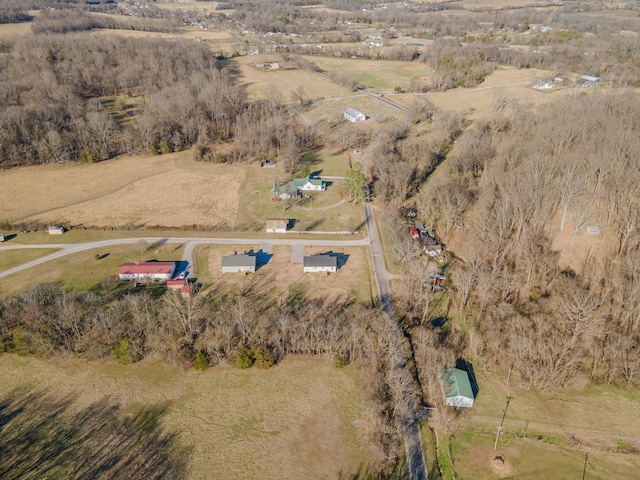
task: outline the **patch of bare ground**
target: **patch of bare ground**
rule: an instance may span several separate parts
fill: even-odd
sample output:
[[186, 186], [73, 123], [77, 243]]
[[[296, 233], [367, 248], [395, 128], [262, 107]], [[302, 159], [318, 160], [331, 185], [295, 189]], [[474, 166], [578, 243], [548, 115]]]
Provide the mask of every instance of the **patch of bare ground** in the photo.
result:
[[3, 354], [0, 358], [0, 380], [5, 390], [24, 385], [35, 386], [61, 396], [72, 395], [79, 408], [107, 397], [113, 402], [122, 404], [125, 411], [143, 406], [169, 402], [169, 412], [162, 420], [162, 425], [171, 431], [177, 431], [184, 445], [191, 446], [189, 479], [260, 479], [264, 478], [295, 479], [303, 478], [312, 479], [337, 478], [342, 474], [358, 471], [358, 467], [372, 458], [364, 430], [364, 414], [361, 408], [360, 379], [355, 368], [336, 369], [324, 359], [304, 357], [290, 357], [269, 370], [240, 370], [224, 364], [201, 373], [192, 370], [184, 371], [151, 363], [123, 366], [107, 360], [92, 362], [75, 359], [41, 359]]

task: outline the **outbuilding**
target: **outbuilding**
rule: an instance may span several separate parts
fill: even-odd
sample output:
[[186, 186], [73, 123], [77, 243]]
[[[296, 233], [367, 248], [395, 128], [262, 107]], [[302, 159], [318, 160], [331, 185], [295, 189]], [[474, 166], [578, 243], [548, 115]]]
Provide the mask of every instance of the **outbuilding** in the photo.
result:
[[253, 255], [235, 253], [232, 255], [222, 257], [221, 270], [224, 273], [254, 273], [256, 270], [257, 257]]
[[453, 368], [445, 371], [442, 378], [445, 383], [445, 402], [446, 406], [468, 408], [474, 407], [473, 406], [475, 398], [469, 377], [467, 371], [456, 368]]
[[367, 116], [364, 114], [352, 108], [348, 108], [345, 112], [343, 117], [350, 121], [355, 123], [358, 122], [363, 122], [367, 120]]
[[286, 233], [289, 227], [289, 219], [269, 219], [266, 223], [266, 233]]
[[337, 272], [337, 260], [336, 256], [327, 254], [318, 254], [310, 256], [305, 256], [303, 260], [303, 273], [333, 273]]
[[64, 227], [60, 225], [55, 225], [53, 226], [48, 226], [47, 229], [48, 233], [51, 234], [63, 234], [65, 231]]
[[176, 266], [176, 262], [160, 261], [137, 261], [124, 263], [119, 269], [118, 273], [120, 280], [144, 280], [149, 279], [158, 281], [161, 280], [170, 280], [173, 276]]
[[601, 79], [598, 77], [586, 75], [584, 75], [579, 79], [578, 83], [584, 87], [590, 87], [594, 86], [602, 84], [601, 83]]

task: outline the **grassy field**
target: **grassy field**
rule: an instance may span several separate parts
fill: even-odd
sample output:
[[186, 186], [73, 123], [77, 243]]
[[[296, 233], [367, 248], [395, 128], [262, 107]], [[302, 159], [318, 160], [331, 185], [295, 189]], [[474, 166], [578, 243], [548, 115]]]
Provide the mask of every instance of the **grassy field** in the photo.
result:
[[[351, 247], [334, 249], [335, 253], [344, 254], [340, 263], [344, 263], [338, 272], [324, 277], [303, 272], [302, 265], [291, 263], [291, 247], [273, 245], [273, 255], [266, 265], [259, 268], [255, 274], [248, 275], [224, 274], [220, 272], [221, 260], [222, 256], [233, 254], [234, 250], [243, 251], [251, 249], [258, 252], [260, 245], [253, 245], [239, 249], [227, 246], [201, 246], [196, 249], [196, 275], [205, 285], [213, 283], [215, 287], [224, 291], [236, 291], [250, 288], [265, 299], [275, 299], [278, 294], [283, 301], [290, 295], [305, 291], [306, 297], [326, 299], [330, 303], [342, 303], [352, 299], [359, 303], [370, 305], [372, 301], [372, 282], [368, 251], [363, 247]], [[328, 252], [330, 249], [319, 247], [305, 247], [305, 255]]]
[[309, 57], [309, 60], [328, 73], [340, 72], [348, 77], [356, 79], [361, 86], [376, 90], [392, 90], [396, 87], [407, 88], [412, 78], [424, 79], [430, 76], [430, 72], [426, 64], [418, 62], [390, 61], [357, 59], [330, 57]]
[[31, 22], [25, 22], [23, 23], [18, 23], [0, 24], [0, 38], [4, 38], [9, 39], [17, 35], [26, 34], [32, 34], [31, 26]]
[[265, 98], [268, 94], [269, 90], [275, 88], [282, 94], [284, 102], [292, 102], [290, 94], [300, 87], [303, 87], [306, 94], [309, 99], [323, 98], [327, 96], [348, 94], [349, 90], [323, 77], [302, 69], [265, 71], [254, 67], [253, 63], [276, 62], [283, 62], [278, 55], [255, 55], [240, 57], [233, 59], [233, 65], [237, 67], [240, 73], [239, 80], [241, 84], [247, 85], [248, 93], [251, 98]]
[[109, 361], [91, 362], [72, 359], [55, 359], [47, 360], [3, 354], [0, 358], [0, 379], [5, 393], [25, 383], [61, 396], [71, 395], [76, 404], [83, 405], [106, 398], [110, 402], [123, 405], [125, 411], [168, 402], [170, 411], [161, 419], [162, 427], [179, 434], [180, 442], [191, 447], [189, 479], [260, 479], [267, 478], [290, 479], [324, 479], [355, 472], [370, 460], [370, 450], [363, 430], [364, 416], [361, 406], [360, 377], [354, 368], [335, 369], [327, 360], [304, 357], [289, 357], [279, 365], [268, 370], [239, 370], [229, 366], [218, 366], [203, 373], [177, 371], [161, 365], [150, 364], [122, 366]]
[[[134, 244], [107, 247], [99, 250], [88, 250], [84, 252], [69, 255], [35, 266], [0, 279], [0, 293], [7, 295], [13, 295], [23, 291], [39, 283], [50, 282], [61, 282], [65, 287], [82, 290], [89, 290], [99, 285], [107, 277], [117, 275], [118, 268], [123, 262], [139, 260], [180, 260], [182, 256], [183, 245], [177, 244], [169, 244], [141, 253], [141, 246]], [[14, 255], [20, 255], [19, 251], [6, 252], [12, 260]], [[104, 257], [99, 260], [95, 258], [96, 253]]]
[[191, 160], [189, 151], [177, 153], [157, 156], [127, 156], [95, 164], [78, 164], [52, 165], [18, 168], [7, 171], [0, 178], [0, 201], [3, 205], [3, 220], [15, 221], [20, 220], [103, 228], [112, 228], [132, 226], [150, 227], [157, 226], [175, 227], [201, 225], [213, 228], [226, 228], [235, 225], [241, 185], [244, 179], [242, 167], [201, 163]]
[[[456, 434], [452, 441], [453, 459], [457, 478], [482, 480], [496, 478], [538, 479], [551, 476], [560, 479], [581, 478], [586, 451], [589, 455], [585, 479], [633, 479], [640, 465], [637, 449], [640, 445], [640, 420], [636, 414], [640, 397], [637, 392], [606, 386], [600, 386], [576, 379], [575, 384], [563, 390], [541, 394], [525, 388], [509, 390], [493, 378], [479, 375], [480, 392], [465, 424], [464, 432]], [[503, 432], [497, 450], [493, 451], [496, 429], [500, 422], [508, 394], [512, 396], [505, 419]], [[504, 467], [498, 468], [492, 461], [497, 454], [503, 455], [506, 461]]]
[[5, 250], [4, 252], [0, 245], [0, 271], [8, 269], [14, 266], [19, 265], [52, 253], [58, 250], [53, 248], [49, 249], [35, 249], [13, 250]]

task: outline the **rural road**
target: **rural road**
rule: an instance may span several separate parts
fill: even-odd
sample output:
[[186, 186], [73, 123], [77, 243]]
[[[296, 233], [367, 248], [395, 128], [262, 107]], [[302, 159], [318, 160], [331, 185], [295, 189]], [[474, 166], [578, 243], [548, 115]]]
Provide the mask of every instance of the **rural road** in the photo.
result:
[[301, 245], [334, 247], [345, 246], [369, 246], [369, 238], [354, 240], [328, 240], [302, 239], [266, 238], [239, 238], [187, 237], [138, 237], [132, 238], [112, 239], [92, 242], [69, 244], [47, 244], [27, 245], [17, 244], [0, 246], [0, 252], [7, 250], [20, 249], [51, 249], [56, 248], [61, 250], [56, 252], [5, 270], [0, 272], [0, 278], [4, 277], [46, 262], [60, 258], [67, 255], [94, 249], [106, 248], [110, 246], [132, 244], [146, 242], [150, 245], [155, 243], [159, 244], [185, 244], [185, 251], [182, 258], [193, 266], [192, 252], [194, 247], [198, 245], [258, 245], [262, 243], [269, 243], [275, 245]]
[[396, 413], [401, 424], [403, 433], [408, 470], [410, 480], [427, 480], [428, 476], [420, 432], [417, 411], [414, 398], [414, 381], [407, 366], [407, 354], [404, 348], [404, 338], [396, 319], [390, 291], [389, 280], [396, 276], [389, 273], [386, 268], [383, 252], [372, 204], [364, 202], [365, 219], [369, 235], [374, 277], [377, 285], [382, 310], [386, 316], [388, 333], [391, 369], [389, 377], [393, 379], [391, 386], [396, 404]]

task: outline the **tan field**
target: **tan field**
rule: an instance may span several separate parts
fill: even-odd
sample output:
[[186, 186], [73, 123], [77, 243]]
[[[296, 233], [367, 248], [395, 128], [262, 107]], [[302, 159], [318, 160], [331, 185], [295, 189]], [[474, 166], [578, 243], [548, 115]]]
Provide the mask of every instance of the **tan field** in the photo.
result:
[[301, 86], [309, 99], [316, 99], [328, 96], [348, 93], [347, 89], [325, 78], [308, 71], [298, 68], [290, 70], [286, 69], [265, 71], [252, 65], [257, 62], [261, 63], [273, 61], [280, 62], [279, 56], [259, 55], [239, 57], [233, 60], [237, 65], [241, 73], [240, 83], [247, 85], [249, 96], [253, 98], [264, 98], [268, 96], [270, 90], [274, 88], [280, 92], [284, 102], [292, 102], [291, 94]]
[[0, 218], [11, 220], [30, 220], [45, 223], [58, 223], [89, 227], [155, 226], [160, 225], [174, 227], [201, 225], [213, 228], [235, 225], [238, 210], [240, 187], [244, 179], [244, 172], [241, 167], [200, 163], [191, 160], [189, 151], [157, 156], [128, 156], [90, 165], [84, 164], [50, 165], [13, 169], [0, 174], [0, 204], [4, 206]]
[[331, 251], [345, 255], [339, 263], [344, 263], [338, 272], [324, 276], [303, 272], [302, 264], [292, 264], [291, 259], [291, 247], [273, 245], [273, 255], [266, 264], [259, 268], [256, 273], [247, 275], [220, 272], [222, 256], [231, 255], [235, 250], [239, 253], [253, 249], [258, 252], [260, 245], [237, 248], [218, 246], [198, 247], [197, 256], [206, 258], [206, 262], [197, 263], [207, 267], [208, 272], [195, 271], [199, 278], [211, 279], [216, 289], [221, 288], [226, 291], [235, 291], [246, 288], [258, 289], [264, 298], [279, 296], [283, 300], [296, 291], [303, 290], [309, 298], [323, 298], [330, 304], [342, 303], [353, 298], [360, 303], [370, 304], [372, 295], [368, 252], [362, 247], [351, 247], [336, 249], [317, 247], [305, 247], [304, 255], [309, 255]]
[[32, 34], [31, 26], [31, 22], [23, 22], [25, 23], [1, 24], [0, 27], [0, 38], [7, 37], [12, 37], [17, 35], [26, 34]]
[[21, 385], [36, 386], [58, 396], [70, 395], [80, 407], [106, 398], [113, 404], [121, 404], [125, 411], [169, 402], [169, 412], [160, 419], [162, 428], [178, 433], [180, 443], [192, 447], [189, 456], [189, 479], [317, 479], [336, 478], [347, 473], [356, 474], [360, 465], [367, 464], [371, 457], [364, 429], [366, 418], [361, 406], [363, 401], [359, 389], [361, 380], [355, 368], [336, 369], [325, 359], [302, 357], [288, 357], [280, 364], [268, 370], [240, 370], [224, 364], [201, 373], [191, 370], [183, 372], [162, 365], [144, 364], [123, 366], [107, 360], [96, 362], [73, 359], [41, 359], [3, 354], [0, 358], [0, 382], [5, 393]]

